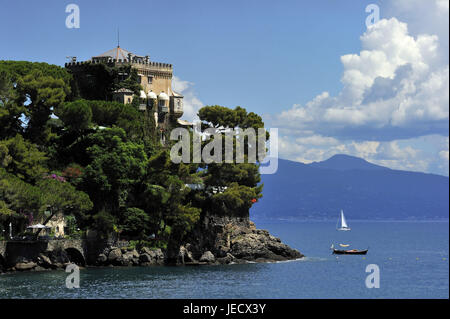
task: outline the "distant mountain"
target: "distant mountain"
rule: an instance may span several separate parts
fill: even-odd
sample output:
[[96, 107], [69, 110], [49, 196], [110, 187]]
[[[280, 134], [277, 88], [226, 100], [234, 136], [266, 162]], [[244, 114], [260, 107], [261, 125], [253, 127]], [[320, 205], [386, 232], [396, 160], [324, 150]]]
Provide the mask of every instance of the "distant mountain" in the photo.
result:
[[340, 209], [344, 209], [348, 219], [449, 219], [449, 178], [444, 176], [414, 172], [395, 170], [373, 164], [359, 158], [345, 155], [336, 155], [325, 161], [306, 164], [279, 159], [278, 170], [276, 174], [261, 176], [264, 184], [263, 197], [251, 208], [250, 217], [255, 220], [333, 219], [337, 219]]
[[356, 157], [342, 154], [338, 154], [333, 156], [327, 160], [320, 162], [313, 162], [308, 166], [319, 168], [341, 170], [388, 170], [388, 168], [370, 163], [363, 159]]

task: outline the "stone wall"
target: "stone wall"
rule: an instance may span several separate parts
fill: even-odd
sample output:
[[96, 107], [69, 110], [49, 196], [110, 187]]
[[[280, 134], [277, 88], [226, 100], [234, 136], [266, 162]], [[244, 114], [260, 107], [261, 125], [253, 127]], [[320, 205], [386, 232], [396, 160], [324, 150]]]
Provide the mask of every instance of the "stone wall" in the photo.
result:
[[80, 264], [84, 265], [88, 263], [89, 257], [88, 247], [90, 246], [92, 250], [98, 250], [102, 248], [96, 248], [107, 243], [92, 241], [89, 246], [86, 240], [78, 240], [65, 239], [61, 240], [39, 241], [16, 241], [0, 242], [0, 252], [3, 250], [2, 256], [6, 267], [12, 267], [18, 263], [27, 262], [36, 262], [43, 256], [54, 256], [56, 260], [60, 259], [63, 261], [67, 259], [71, 260], [71, 258], [76, 259]]
[[4, 256], [5, 255], [6, 247], [6, 243], [8, 242], [4, 241], [0, 241], [0, 255]]
[[6, 241], [0, 241], [0, 271], [1, 273], [6, 266], [5, 254], [6, 250]]
[[39, 241], [18, 241], [0, 242], [0, 252], [4, 252], [0, 256], [0, 272], [6, 271], [23, 270], [63, 269], [67, 264], [72, 263], [82, 266], [92, 265], [99, 266], [115, 265], [119, 266], [164, 264], [165, 257], [160, 249], [141, 248], [139, 252], [132, 248], [129, 248], [129, 242], [125, 240], [111, 240], [85, 239], [81, 240], [63, 239], [61, 240]]

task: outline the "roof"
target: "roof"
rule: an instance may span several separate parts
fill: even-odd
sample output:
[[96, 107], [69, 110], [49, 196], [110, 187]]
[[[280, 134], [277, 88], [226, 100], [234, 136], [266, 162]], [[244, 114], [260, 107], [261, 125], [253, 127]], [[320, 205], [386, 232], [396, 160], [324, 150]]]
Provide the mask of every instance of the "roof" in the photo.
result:
[[157, 98], [156, 94], [152, 91], [149, 91], [147, 95], [148, 98], [153, 99], [157, 99]]
[[176, 97], [183, 97], [183, 95], [179, 93], [172, 90], [173, 96]]
[[36, 229], [40, 229], [51, 228], [51, 227], [40, 224], [36, 224], [36, 225], [29, 226], [26, 228]]
[[178, 124], [188, 126], [192, 125], [194, 124], [190, 122], [185, 120], [177, 119]]
[[167, 94], [163, 92], [161, 92], [158, 97], [159, 97], [160, 100], [169, 100], [169, 98]]
[[119, 46], [116, 47], [99, 55], [94, 57], [110, 57], [117, 60], [120, 59], [124, 60], [128, 59], [128, 54], [130, 54], [134, 57], [135, 56], [141, 57], [129, 51], [124, 49]]
[[131, 90], [125, 88], [121, 88], [112, 92], [115, 93], [128, 93], [132, 94], [135, 93]]

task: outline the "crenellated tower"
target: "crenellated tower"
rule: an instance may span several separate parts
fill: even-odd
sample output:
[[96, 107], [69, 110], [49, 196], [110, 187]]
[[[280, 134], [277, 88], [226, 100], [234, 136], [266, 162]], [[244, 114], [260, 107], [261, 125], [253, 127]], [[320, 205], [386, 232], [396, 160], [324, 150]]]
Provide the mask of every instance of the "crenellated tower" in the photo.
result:
[[[172, 64], [150, 61], [150, 55], [140, 56], [133, 53], [122, 48], [118, 45], [117, 47], [101, 54], [97, 56], [93, 56], [90, 60], [79, 62], [73, 56], [72, 61], [64, 65], [73, 72], [84, 72], [85, 68], [81, 67], [87, 64], [97, 64], [102, 63], [111, 67], [130, 66], [137, 71], [138, 77], [138, 82], [143, 89], [139, 94], [140, 103], [139, 110], [146, 111], [152, 110], [154, 114], [156, 125], [164, 128], [169, 123], [178, 120], [183, 114], [183, 95], [172, 90], [172, 86], [173, 68]], [[112, 99], [123, 104], [132, 103], [134, 95], [132, 91], [125, 88], [120, 88], [112, 93]]]

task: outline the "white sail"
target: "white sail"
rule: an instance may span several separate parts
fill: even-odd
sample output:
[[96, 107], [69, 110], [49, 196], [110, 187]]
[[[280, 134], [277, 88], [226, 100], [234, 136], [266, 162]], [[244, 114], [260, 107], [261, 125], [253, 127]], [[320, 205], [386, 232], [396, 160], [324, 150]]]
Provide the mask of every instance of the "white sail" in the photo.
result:
[[350, 227], [348, 227], [343, 211], [344, 210], [341, 210], [340, 221], [341, 224], [339, 228], [337, 229], [340, 230], [345, 231], [350, 230]]
[[348, 228], [348, 226], [345, 219], [343, 211], [341, 209], [341, 227], [344, 228]]

